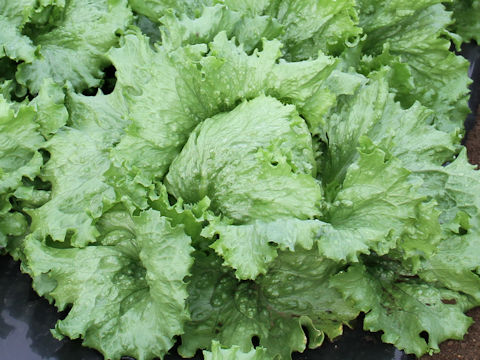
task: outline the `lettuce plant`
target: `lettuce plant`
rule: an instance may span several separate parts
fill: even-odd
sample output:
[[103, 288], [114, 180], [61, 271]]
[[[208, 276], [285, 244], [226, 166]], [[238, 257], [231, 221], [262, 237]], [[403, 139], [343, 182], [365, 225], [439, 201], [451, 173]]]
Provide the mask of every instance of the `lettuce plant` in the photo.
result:
[[[51, 330], [55, 338], [81, 338], [84, 345], [98, 349], [108, 360], [130, 355], [138, 360], [162, 358], [181, 336], [180, 355], [190, 358], [201, 348], [206, 359], [289, 359], [293, 351], [319, 347], [326, 338], [334, 339], [363, 312], [365, 330], [383, 331], [382, 340], [417, 356], [438, 351], [440, 341], [462, 338], [472, 321], [464, 312], [480, 304], [480, 175], [468, 161], [461, 142], [468, 90], [467, 61], [450, 51], [450, 43], [476, 37], [465, 31], [464, 16], [478, 10], [477, 1], [395, 0], [382, 2], [371, 0], [205, 0], [185, 1], [149, 0], [52, 0], [11, 2], [0, 0], [0, 247], [20, 261], [22, 270], [31, 276], [35, 290], [68, 315]], [[108, 77], [108, 67], [115, 69], [114, 79]], [[255, 350], [251, 339], [260, 341]]]

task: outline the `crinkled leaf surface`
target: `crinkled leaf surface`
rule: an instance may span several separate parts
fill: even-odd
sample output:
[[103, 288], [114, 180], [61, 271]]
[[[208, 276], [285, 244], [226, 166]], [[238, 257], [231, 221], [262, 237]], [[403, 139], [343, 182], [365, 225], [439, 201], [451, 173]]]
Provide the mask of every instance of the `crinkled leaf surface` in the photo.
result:
[[[236, 35], [241, 42], [248, 48], [253, 48], [263, 36], [267, 38], [278, 37], [285, 45], [285, 54], [288, 59], [298, 61], [317, 56], [319, 50], [330, 53], [339, 53], [346, 44], [354, 43], [355, 37], [361, 33], [361, 29], [357, 26], [357, 14], [352, 0], [331, 1], [301, 0], [293, 0], [283, 1], [273, 0], [257, 1], [219, 0], [171, 1], [165, 0], [130, 0], [133, 9], [138, 12], [149, 17], [152, 21], [165, 22], [164, 16], [170, 12], [182, 18], [182, 24], [178, 27], [173, 28], [167, 25], [170, 30], [181, 30], [173, 35], [178, 39], [184, 34], [195, 43], [221, 25], [229, 32]], [[215, 4], [224, 6], [232, 11], [222, 11], [222, 16], [211, 17], [217, 11], [213, 9]], [[175, 22], [170, 14], [166, 23], [172, 24]], [[198, 35], [195, 41], [188, 33]]]
[[[183, 280], [188, 273], [191, 262], [190, 238], [179, 228], [172, 228], [167, 219], [155, 211], [151, 210], [129, 221], [117, 214], [109, 219], [117, 219], [116, 223], [103, 224], [103, 236], [108, 244], [98, 244], [83, 248], [55, 247], [39, 241], [32, 236], [27, 241], [25, 250], [32, 277], [48, 276], [55, 284], [46, 295], [55, 300], [56, 307], [63, 310], [70, 304], [71, 309], [65, 319], [58, 322], [54, 331], [56, 337], [83, 338], [83, 344], [98, 349], [109, 359], [119, 359], [127, 354], [141, 360], [148, 360], [165, 354], [174, 344], [173, 337], [182, 333], [183, 324], [189, 317], [185, 308], [186, 286]], [[120, 230], [126, 236], [118, 237]]]
[[405, 227], [416, 217], [416, 208], [425, 200], [408, 181], [410, 172], [403, 167], [400, 161], [395, 158], [388, 158], [384, 152], [372, 145], [368, 139], [364, 138], [358, 161], [349, 167], [340, 190], [335, 196], [327, 209], [323, 220], [331, 225], [322, 229], [318, 245], [321, 252], [329, 258], [338, 260], [357, 261], [357, 255], [361, 253], [368, 253], [372, 250], [383, 255], [396, 246], [397, 242], [401, 237]]
[[[161, 179], [168, 169], [170, 164], [186, 142], [190, 133], [199, 122], [220, 112], [232, 110], [239, 101], [255, 97], [265, 92], [301, 107], [321, 89], [322, 81], [333, 69], [334, 61], [324, 56], [316, 60], [292, 64], [284, 62], [277, 63], [280, 44], [276, 41], [265, 41], [262, 51], [249, 55], [223, 32], [218, 34], [209, 46], [210, 53], [205, 54], [207, 49], [202, 45], [180, 48], [173, 52], [167, 52], [163, 47], [151, 48], [147, 39], [139, 34], [127, 34], [123, 46], [112, 51], [110, 57], [117, 70], [117, 84], [114, 91], [117, 100], [113, 102], [123, 104], [127, 119], [130, 123], [112, 153], [114, 164], [144, 184], [156, 178]], [[103, 99], [111, 99], [112, 93]], [[163, 101], [157, 101], [160, 93]], [[156, 166], [150, 166], [154, 158]]]
[[69, 122], [73, 128], [86, 133], [103, 148], [109, 148], [114, 144], [119, 142], [124, 132], [124, 128], [128, 125], [129, 121], [126, 117], [128, 113], [124, 99], [116, 91], [106, 96], [101, 91], [95, 96], [86, 96], [70, 91], [66, 95], [65, 104], [69, 113]]
[[32, 43], [40, 48], [38, 56], [30, 62], [20, 65], [17, 74], [17, 78], [19, 82], [26, 85], [34, 93], [38, 92], [42, 83], [45, 78], [51, 78], [57, 83], [62, 84], [66, 81], [72, 83], [75, 89], [79, 90], [98, 85], [103, 74], [102, 69], [109, 64], [105, 53], [119, 42], [115, 31], [125, 29], [130, 22], [132, 15], [126, 5], [128, 0], [72, 0], [67, 2], [60, 21], [56, 22], [53, 26], [42, 29], [33, 28], [29, 33]]
[[[447, 339], [462, 339], [472, 320], [463, 313], [472, 305], [468, 297], [447, 289], [423, 282], [408, 275], [402, 277], [398, 272], [388, 266], [395, 264], [380, 260], [377, 264], [366, 267], [362, 265], [353, 265], [347, 271], [336, 276], [332, 281], [334, 285], [346, 298], [354, 300], [360, 310], [366, 313], [364, 321], [364, 329], [372, 331], [383, 331], [382, 340], [392, 344], [408, 353], [413, 353], [419, 356], [427, 352], [439, 351], [438, 344]], [[420, 334], [424, 331], [428, 333], [428, 343], [423, 339]]]
[[49, 181], [52, 186], [51, 199], [45, 204], [39, 208], [30, 210], [29, 214], [32, 218], [32, 230], [43, 237], [50, 235], [54, 241], [64, 241], [68, 233], [71, 237], [70, 242], [76, 246], [84, 246], [88, 243], [95, 242], [98, 233], [93, 224], [95, 219], [99, 218], [115, 199], [115, 195], [113, 189], [103, 181], [103, 173], [111, 166], [107, 155], [87, 133], [71, 128], [64, 128], [45, 144], [45, 148], [50, 154], [50, 158], [44, 168], [41, 177], [44, 181]]
[[241, 223], [254, 219], [274, 220], [278, 217], [296, 216], [301, 219], [306, 219], [318, 214], [318, 203], [321, 198], [320, 188], [312, 176], [315, 170], [310, 135], [305, 123], [296, 113], [292, 106], [284, 106], [275, 99], [262, 96], [238, 106], [235, 110], [206, 120], [193, 132], [181, 153], [174, 161], [166, 178], [167, 188], [173, 195], [193, 204], [207, 195], [212, 201], [212, 209]]
[[31, 41], [28, 37], [22, 36], [21, 29], [28, 20], [29, 12], [33, 12], [33, 8], [36, 2], [34, 0], [14, 1], [2, 0], [0, 3], [0, 42], [2, 45], [0, 52], [0, 58], [5, 56], [15, 60], [19, 59], [30, 61], [34, 58], [34, 53], [35, 49]]
[[453, 10], [453, 16], [455, 20], [455, 24], [453, 26], [454, 32], [461, 36], [464, 42], [468, 42], [474, 39], [478, 44], [480, 41], [480, 25], [478, 21], [480, 17], [480, 0], [460, 0], [458, 1], [454, 1], [450, 9]]
[[254, 221], [247, 224], [235, 225], [222, 222], [211, 222], [202, 232], [203, 236], [211, 238], [218, 234], [218, 239], [210, 246], [221, 256], [225, 259], [225, 264], [230, 266], [236, 270], [236, 276], [240, 279], [254, 279], [260, 274], [265, 274], [268, 269], [268, 264], [276, 258], [278, 254], [277, 248], [286, 249], [294, 251], [301, 247], [305, 249], [310, 249], [326, 224], [316, 220], [303, 220], [292, 218], [275, 220], [270, 222]]
[[[198, 121], [193, 114], [186, 111], [183, 101], [188, 101], [181, 96], [185, 94], [177, 90], [177, 84], [182, 80], [173, 60], [163, 49], [159, 48], [155, 51], [150, 46], [146, 38], [137, 34], [128, 34], [122, 47], [112, 51], [110, 57], [117, 70], [117, 83], [114, 93], [118, 93], [123, 98], [128, 116], [127, 120], [131, 123], [126, 129], [118, 144], [112, 152], [112, 158], [117, 166], [124, 166], [126, 170], [136, 174], [140, 172], [143, 177], [150, 179], [156, 176], [161, 177], [166, 171], [174, 156], [179, 152], [190, 132]], [[155, 159], [156, 165], [152, 167], [152, 159]], [[157, 101], [161, 95], [162, 102]]]
[[292, 254], [287, 252], [285, 257], [279, 256], [273, 265], [271, 274], [261, 278], [258, 284], [248, 281], [238, 282], [230, 271], [220, 265], [219, 259], [212, 255], [197, 254], [189, 284], [189, 294], [188, 303], [191, 314], [191, 321], [187, 323], [179, 351], [183, 356], [192, 356], [198, 348], [209, 347], [213, 338], [225, 346], [239, 346], [241, 351], [247, 352], [252, 350], [252, 337], [257, 336], [261, 346], [265, 348], [269, 359], [279, 355], [281, 359], [289, 359], [292, 351], [303, 351], [306, 346], [306, 337], [302, 325], [308, 329], [311, 347], [319, 346], [323, 340], [325, 331], [331, 338], [341, 334], [341, 324], [354, 318], [357, 314], [351, 303], [342, 300], [339, 293], [328, 287], [329, 276], [337, 271], [337, 265], [318, 256], [316, 252]]
[[36, 109], [37, 113], [36, 121], [40, 126], [40, 132], [45, 138], [49, 138], [59, 130], [63, 126], [67, 123], [68, 117], [68, 112], [64, 105], [65, 96], [61, 88], [50, 79], [44, 81], [40, 88], [38, 96], [33, 99], [32, 104]]
[[331, 1], [303, 0], [273, 0], [267, 12], [285, 27], [285, 33], [281, 38], [286, 47], [286, 58], [296, 61], [315, 57], [319, 50], [329, 53], [340, 53], [350, 42], [354, 45], [355, 39], [362, 31], [357, 25], [358, 20], [354, 1], [350, 0]]
[[368, 82], [363, 85], [353, 94], [346, 97], [323, 118], [323, 124], [319, 125], [320, 133], [326, 144], [326, 148], [320, 159], [320, 166], [319, 171], [324, 185], [335, 187], [343, 181], [346, 172], [351, 164], [357, 160], [359, 155], [358, 148], [361, 136], [367, 136], [376, 144], [383, 149], [401, 160], [404, 167], [414, 171], [426, 166], [441, 165], [447, 161], [452, 160], [457, 148], [454, 144], [454, 139], [446, 133], [435, 129], [431, 124], [433, 120], [433, 112], [417, 103], [407, 110], [402, 109], [399, 104], [394, 101], [393, 96], [389, 91], [387, 75], [390, 69], [384, 68], [376, 74], [372, 74]]
[[469, 164], [464, 150], [456, 160], [448, 166], [426, 169], [421, 174], [425, 181], [423, 191], [438, 202], [438, 207], [441, 212], [440, 217], [445, 235], [443, 241], [438, 245], [436, 253], [424, 262], [422, 276], [430, 281], [438, 282], [454, 290], [463, 292], [475, 297], [476, 301], [480, 301], [480, 278], [479, 274], [480, 240], [478, 236], [480, 229], [480, 216], [479, 212], [480, 204], [480, 173]]
[[0, 253], [3, 247], [8, 249], [6, 251], [11, 250], [7, 247], [8, 243], [7, 241], [9, 236], [19, 236], [24, 235], [26, 231], [28, 226], [27, 220], [24, 215], [18, 212], [9, 212], [4, 214], [0, 212]]
[[151, 201], [151, 207], [156, 210], [160, 211], [164, 216], [168, 217], [173, 225], [183, 225], [186, 233], [188, 235], [192, 238], [193, 243], [198, 246], [204, 242], [204, 240], [201, 236], [202, 231], [207, 221], [216, 218], [209, 209], [211, 203], [210, 199], [206, 197], [200, 201], [194, 204], [185, 204], [182, 198], [176, 200], [175, 204], [170, 204], [169, 195], [164, 184], [158, 186], [157, 191], [157, 197]]
[[[33, 107], [24, 105], [20, 105], [18, 111], [2, 97], [0, 95], [0, 194], [3, 195], [19, 186], [23, 176], [33, 179], [38, 174], [43, 163], [42, 157], [38, 150], [43, 144], [44, 140], [38, 130], [38, 125], [35, 121], [35, 111]], [[1, 208], [5, 206], [2, 201]]]
[[208, 5], [212, 2], [209, 0], [129, 0], [128, 2], [134, 11], [149, 17], [153, 21], [158, 23], [168, 10], [173, 10], [179, 14], [185, 13], [194, 16], [199, 14], [203, 6], [204, 5]]
[[449, 51], [450, 42], [446, 37], [446, 27], [452, 22], [451, 13], [446, 11], [440, 0], [425, 0], [421, 1], [407, 0], [399, 0], [378, 3], [372, 0], [363, 0], [358, 3], [360, 23], [367, 37], [363, 46], [364, 53], [376, 56], [381, 54], [384, 49], [388, 49], [389, 53], [397, 57], [393, 62], [398, 61], [407, 65], [413, 77], [414, 87], [412, 91], [399, 93], [399, 96], [405, 104], [411, 105], [415, 100], [419, 100], [423, 105], [435, 110], [438, 118], [437, 124], [440, 128], [449, 132], [462, 127], [462, 122], [468, 110], [466, 103], [469, 80], [467, 74], [468, 62]]
[[7, 247], [7, 237], [23, 235], [27, 228], [27, 221], [24, 215], [17, 211], [20, 209], [12, 209], [11, 197], [17, 188], [21, 187], [23, 178], [33, 179], [40, 173], [40, 169], [43, 164], [42, 156], [37, 150], [44, 145], [44, 140], [38, 130], [38, 125], [35, 121], [36, 113], [33, 107], [22, 104], [16, 109], [0, 95], [0, 248]]
[[[0, 2], [0, 91], [10, 103], [0, 110], [1, 143], [5, 154], [0, 157], [0, 246], [24, 262], [22, 268], [33, 276], [35, 289], [62, 309], [72, 306], [66, 318], [57, 324], [54, 335], [80, 338], [112, 360], [128, 354], [140, 360], [163, 356], [172, 346], [175, 336], [182, 335], [181, 353], [189, 356], [204, 348], [206, 358], [289, 359], [291, 351], [303, 351], [307, 344], [313, 348], [342, 333], [342, 327], [364, 311], [366, 329], [385, 331], [384, 339], [417, 354], [438, 350], [438, 343], [447, 337], [460, 338], [471, 321], [461, 313], [480, 301], [479, 199], [468, 190], [480, 193], [478, 173], [468, 165], [458, 143], [467, 90], [466, 62], [449, 51], [450, 39], [459, 44], [452, 19], [477, 3], [468, 1], [445, 5], [457, 13], [449, 14], [439, 0], [396, 0], [384, 2], [369, 0], [203, 0], [187, 1], [153, 0], [56, 0]], [[261, 346], [253, 349], [252, 338], [258, 338]]]
[[[263, 51], [249, 55], [222, 33], [215, 37], [207, 57], [203, 46], [191, 46], [168, 53], [164, 48], [151, 49], [147, 39], [135, 32], [126, 35], [123, 47], [111, 51], [110, 58], [117, 70], [117, 83], [112, 94], [87, 97], [68, 92], [67, 102], [72, 126], [82, 131], [87, 131], [101, 149], [114, 148], [108, 151], [112, 165], [105, 175], [109, 184], [114, 188], [118, 200], [131, 203], [135, 206], [144, 209], [148, 207], [147, 199], [153, 188], [152, 183], [163, 177], [174, 157], [179, 153], [189, 134], [198, 122], [216, 113], [232, 109], [238, 101], [259, 95], [266, 88], [285, 101], [302, 106], [321, 88], [322, 81], [333, 68], [334, 62], [326, 57], [295, 64], [275, 63], [280, 54], [278, 41], [265, 42]], [[230, 82], [232, 71], [235, 75], [236, 83]], [[162, 94], [162, 102], [158, 103], [158, 94]], [[202, 66], [193, 66], [198, 61]]]
[[242, 44], [244, 48], [248, 53], [261, 44], [263, 38], [271, 40], [282, 34], [283, 27], [273, 18], [259, 14], [251, 14], [247, 12], [232, 10], [231, 6], [216, 5], [216, 6], [204, 7], [201, 16], [193, 19], [183, 14], [180, 19], [169, 11], [162, 19], [163, 45], [169, 48], [177, 48], [183, 45], [204, 43], [208, 43], [212, 41], [218, 33], [225, 31], [229, 38], [235, 37], [238, 42]]

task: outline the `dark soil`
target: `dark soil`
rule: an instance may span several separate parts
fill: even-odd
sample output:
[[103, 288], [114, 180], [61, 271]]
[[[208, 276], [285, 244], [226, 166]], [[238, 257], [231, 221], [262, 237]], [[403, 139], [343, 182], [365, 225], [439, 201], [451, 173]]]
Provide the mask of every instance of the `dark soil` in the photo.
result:
[[468, 155], [469, 159], [472, 164], [480, 165], [480, 107], [478, 113], [477, 120], [474, 128], [468, 132], [466, 144], [468, 151]]
[[[441, 352], [435, 355], [422, 357], [421, 360], [480, 360], [480, 307], [471, 310], [467, 314], [474, 319], [474, 323], [470, 328], [463, 341], [458, 341], [450, 340], [446, 341], [440, 345]], [[480, 107], [479, 109], [476, 123], [474, 128], [468, 132], [466, 144], [468, 152], [468, 156], [471, 163], [480, 166]]]
[[480, 360], [480, 308], [476, 308], [466, 313], [476, 321], [474, 323], [470, 328], [463, 341], [448, 340], [440, 345], [441, 352], [432, 356], [423, 356], [420, 360]]

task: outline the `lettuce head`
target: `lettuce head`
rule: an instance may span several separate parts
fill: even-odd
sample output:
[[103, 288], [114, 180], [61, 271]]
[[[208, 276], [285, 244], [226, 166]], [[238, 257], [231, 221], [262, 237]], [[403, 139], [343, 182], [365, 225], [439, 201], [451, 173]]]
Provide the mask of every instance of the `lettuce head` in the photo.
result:
[[77, 339], [113, 360], [129, 355], [138, 360], [163, 358], [181, 338], [178, 353], [189, 358], [202, 349], [205, 359], [290, 359], [292, 352], [319, 347], [326, 338], [334, 339], [363, 312], [365, 330], [383, 332], [382, 340], [416, 356], [439, 351], [439, 343], [447, 339], [461, 339], [473, 321], [463, 313], [480, 304], [480, 174], [469, 162], [461, 142], [468, 95], [468, 62], [450, 50], [452, 44], [479, 38], [479, 1], [397, 0], [384, 2], [373, 0], [194, 0], [76, 0], [0, 1], [0, 250], [21, 261], [21, 269], [32, 277], [34, 289], [67, 315], [51, 330], [54, 337]]

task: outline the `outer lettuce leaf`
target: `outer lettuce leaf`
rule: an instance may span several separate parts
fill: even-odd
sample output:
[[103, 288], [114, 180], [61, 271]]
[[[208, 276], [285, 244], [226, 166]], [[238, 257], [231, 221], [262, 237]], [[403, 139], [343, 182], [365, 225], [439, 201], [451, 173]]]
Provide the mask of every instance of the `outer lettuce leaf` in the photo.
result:
[[170, 10], [174, 11], [178, 14], [187, 14], [191, 16], [199, 15], [204, 5], [208, 5], [212, 2], [209, 0], [129, 0], [129, 3], [133, 10], [138, 13], [146, 16], [155, 22], [159, 22], [162, 17]]
[[[121, 224], [110, 224], [110, 228], [104, 226], [104, 236], [109, 245], [88, 246], [82, 249], [53, 247], [31, 237], [27, 240], [25, 249], [31, 274], [37, 281], [33, 283], [38, 292], [55, 300], [55, 305], [62, 310], [71, 304], [72, 308], [65, 319], [58, 322], [53, 332], [56, 337], [83, 338], [83, 345], [98, 349], [106, 358], [114, 360], [126, 355], [133, 356], [139, 360], [147, 360], [163, 356], [174, 344], [173, 337], [182, 333], [183, 323], [189, 317], [185, 307], [186, 285], [183, 280], [188, 273], [191, 262], [190, 238], [179, 228], [173, 228], [158, 212], [151, 210], [129, 220]], [[51, 289], [45, 288], [46, 280], [40, 277], [49, 277]], [[119, 237], [119, 230], [128, 236]]]
[[422, 190], [436, 201], [441, 212], [441, 220], [445, 235], [443, 240], [437, 247], [436, 253], [424, 261], [423, 270], [420, 275], [429, 281], [434, 281], [454, 290], [469, 294], [475, 298], [478, 304], [480, 300], [480, 278], [479, 274], [480, 242], [478, 235], [480, 231], [480, 173], [469, 164], [466, 155], [466, 151], [462, 151], [458, 158], [448, 166], [426, 169], [421, 173], [425, 180], [425, 184]]
[[273, 39], [279, 36], [282, 32], [282, 26], [274, 19], [268, 16], [262, 16], [258, 14], [249, 14], [242, 11], [233, 11], [231, 6], [218, 6], [205, 7], [200, 17], [193, 19], [185, 15], [179, 18], [169, 11], [161, 20], [163, 25], [162, 30], [163, 45], [168, 48], [177, 48], [181, 46], [203, 43], [208, 43], [212, 41], [218, 33], [225, 31], [229, 38], [235, 37], [238, 43], [242, 44], [245, 51], [249, 52], [261, 45], [262, 39]]
[[68, 233], [70, 243], [76, 246], [84, 246], [89, 243], [94, 242], [98, 233], [93, 224], [115, 200], [114, 190], [104, 182], [103, 175], [110, 165], [108, 157], [104, 150], [86, 133], [72, 128], [64, 128], [48, 141], [45, 148], [50, 154], [50, 158], [43, 170], [41, 177], [44, 181], [50, 181], [52, 188], [51, 199], [41, 207], [28, 212], [32, 219], [31, 229], [43, 238], [49, 235], [56, 241], [64, 241]]
[[166, 178], [167, 190], [176, 197], [182, 197], [186, 202], [194, 203], [207, 196], [212, 200], [211, 209], [241, 223], [255, 219], [274, 220], [280, 217], [296, 217], [300, 219], [308, 219], [319, 213], [318, 207], [321, 196], [320, 188], [312, 176], [315, 172], [311, 138], [305, 123], [297, 114], [293, 106], [285, 106], [273, 98], [261, 96], [249, 102], [243, 103], [231, 112], [214, 117], [205, 121], [193, 132], [181, 153], [172, 164]]
[[203, 355], [205, 360], [259, 360], [268, 359], [265, 349], [259, 347], [246, 353], [242, 352], [238, 346], [234, 346], [230, 348], [226, 349], [221, 348], [221, 344], [213, 340], [211, 347], [211, 351], [203, 351]]
[[8, 252], [12, 250], [7, 246], [9, 245], [8, 238], [12, 236], [19, 236], [24, 235], [27, 230], [28, 226], [27, 220], [24, 215], [18, 212], [8, 212], [4, 213], [3, 208], [0, 214], [0, 254], [5, 247]]
[[[336, 194], [326, 211], [323, 220], [332, 225], [322, 229], [318, 245], [321, 253], [329, 258], [337, 260], [358, 261], [357, 255], [361, 253], [367, 254], [373, 251], [381, 255], [388, 253], [390, 249], [395, 248], [405, 230], [417, 217], [417, 210], [425, 198], [419, 194], [408, 180], [410, 172], [403, 167], [401, 162], [395, 158], [388, 158], [385, 153], [371, 144], [368, 139], [362, 138], [359, 160], [348, 169], [340, 191]], [[429, 222], [436, 222], [438, 218], [432, 217]]]
[[213, 1], [225, 6], [204, 7], [202, 15], [193, 19], [184, 14], [179, 22], [172, 12], [160, 20], [166, 25], [167, 34], [164, 38], [168, 45], [175, 44], [188, 43], [192, 44], [211, 41], [215, 35], [225, 29], [230, 36], [235, 36], [248, 52], [259, 45], [260, 39], [264, 37], [268, 39], [278, 38], [285, 45], [284, 52], [285, 56], [288, 60], [297, 61], [317, 57], [319, 51], [329, 53], [340, 53], [348, 42], [353, 40], [362, 30], [356, 26], [357, 18], [353, 0], [332, 1], [299, 1], [295, 0], [287, 1], [269, 1], [249, 2], [233, 0]]
[[267, 12], [285, 27], [285, 33], [281, 38], [286, 47], [285, 53], [286, 59], [297, 61], [315, 57], [319, 50], [331, 54], [338, 54], [347, 46], [354, 45], [355, 39], [362, 31], [357, 25], [358, 20], [356, 11], [354, 7], [356, 1], [348, 0], [332, 1], [324, 0], [320, 1], [314, 0], [272, 0]]
[[394, 103], [393, 94], [389, 93], [389, 85], [387, 75], [390, 68], [385, 68], [372, 75], [368, 82], [359, 88], [353, 95], [345, 97], [325, 117], [319, 128], [320, 135], [325, 143], [325, 149], [319, 161], [320, 165], [319, 172], [325, 186], [333, 188], [341, 184], [348, 168], [359, 156], [358, 150], [359, 140], [362, 136], [367, 136], [378, 146], [402, 161], [403, 166], [413, 171], [434, 165], [440, 165], [452, 159], [457, 150], [455, 143], [458, 139], [434, 128], [431, 124], [434, 119], [433, 112], [417, 103], [407, 110], [403, 110], [398, 103]]
[[306, 346], [306, 337], [302, 325], [308, 329], [310, 337], [310, 347], [317, 347], [323, 342], [324, 331], [332, 337], [341, 334], [341, 323], [353, 319], [358, 314], [350, 303], [342, 300], [338, 292], [329, 288], [328, 279], [338, 268], [336, 264], [318, 257], [315, 252], [301, 253], [287, 253], [285, 258], [280, 256], [272, 266], [271, 275], [261, 279], [258, 284], [251, 282], [238, 282], [228, 270], [220, 265], [219, 259], [211, 255], [197, 254], [190, 281], [188, 303], [191, 314], [191, 321], [187, 323], [179, 351], [183, 356], [192, 356], [198, 348], [208, 348], [213, 338], [228, 347], [237, 346], [244, 352], [252, 351], [252, 337], [257, 336], [261, 347], [265, 347], [268, 358], [289, 359], [292, 351], [303, 351]]
[[102, 147], [106, 149], [112, 147], [112, 145], [119, 142], [124, 132], [124, 128], [128, 125], [129, 121], [125, 115], [128, 111], [124, 100], [116, 91], [108, 95], [104, 95], [101, 91], [95, 96], [86, 96], [77, 94], [71, 90], [67, 92], [65, 103], [70, 116], [69, 123], [73, 128], [86, 133]]
[[9, 199], [17, 188], [21, 186], [23, 178], [33, 179], [40, 173], [40, 169], [43, 163], [42, 155], [37, 150], [44, 144], [44, 140], [38, 131], [38, 125], [35, 121], [35, 111], [33, 107], [22, 104], [17, 110], [0, 95], [0, 248], [7, 247], [7, 237], [21, 235], [27, 230], [27, 223], [23, 214], [13, 211], [19, 209], [13, 209]]
[[[117, 70], [117, 83], [114, 92], [123, 98], [130, 123], [111, 155], [115, 165], [123, 168], [135, 175], [139, 174], [148, 181], [156, 177], [161, 178], [166, 172], [172, 160], [180, 151], [187, 138], [190, 131], [194, 128], [198, 121], [193, 113], [186, 111], [184, 101], [188, 101], [184, 93], [177, 90], [177, 84], [182, 81], [181, 75], [175, 66], [173, 59], [161, 47], [154, 51], [150, 46], [146, 38], [137, 34], [127, 34], [123, 46], [117, 49], [112, 50], [110, 57]], [[160, 95], [163, 101], [157, 100]], [[155, 166], [151, 167], [154, 160]], [[183, 59], [188, 63], [188, 59]]]
[[454, 32], [461, 36], [464, 42], [468, 42], [474, 40], [478, 43], [480, 43], [480, 24], [478, 20], [480, 17], [480, 0], [460, 0], [458, 1], [454, 1], [450, 8], [453, 10], [453, 16], [455, 20], [455, 24], [452, 27]]
[[273, 307], [287, 315], [301, 314], [310, 318], [312, 322], [306, 326], [308, 331], [310, 348], [315, 348], [323, 344], [324, 334], [333, 339], [342, 334], [344, 325], [358, 316], [358, 311], [350, 301], [342, 299], [339, 292], [331, 286], [331, 278], [343, 268], [342, 264], [319, 256], [317, 251], [306, 251], [298, 248], [295, 252], [281, 252], [268, 271], [267, 275], [261, 277], [258, 281], [265, 299]]
[[[361, 311], [365, 312], [364, 329], [372, 331], [383, 331], [382, 340], [408, 352], [420, 356], [427, 352], [439, 352], [438, 344], [447, 339], [461, 339], [473, 321], [463, 313], [473, 306], [469, 298], [456, 292], [421, 281], [407, 274], [403, 275], [393, 267], [395, 263], [390, 260], [380, 260], [377, 264], [371, 264], [367, 267], [360, 265], [353, 265], [345, 272], [338, 275], [332, 280], [333, 284], [346, 298], [354, 300]], [[422, 332], [426, 332], [428, 336], [428, 343], [421, 336]]]
[[32, 61], [34, 57], [35, 48], [30, 39], [21, 34], [21, 28], [28, 20], [28, 12], [32, 10], [33, 5], [35, 4], [35, 0], [28, 0], [13, 2], [6, 0], [2, 0], [0, 3], [0, 42], [2, 46], [0, 50], [0, 58], [5, 56], [14, 59], [23, 59], [28, 61]]
[[127, 6], [127, 0], [73, 0], [67, 2], [61, 21], [57, 21], [54, 26], [43, 29], [32, 28], [29, 32], [30, 38], [34, 45], [39, 47], [39, 56], [29, 62], [21, 64], [18, 68], [17, 79], [21, 84], [27, 85], [31, 92], [38, 93], [44, 78], [51, 78], [57, 83], [62, 84], [68, 80], [78, 91], [99, 85], [103, 74], [102, 69], [108, 65], [108, 60], [105, 53], [119, 42], [115, 31], [125, 29], [130, 22], [132, 15]]
[[104, 95], [101, 91], [95, 96], [85, 96], [69, 92], [66, 103], [70, 113], [70, 123], [76, 129], [87, 134], [103, 155], [108, 157], [109, 167], [104, 173], [104, 181], [115, 190], [115, 196], [117, 200], [122, 202], [128, 206], [131, 212], [138, 208], [143, 209], [148, 208], [148, 202], [153, 190], [153, 185], [145, 181], [136, 179], [134, 174], [128, 174], [117, 161], [118, 167], [114, 166], [116, 157], [112, 156], [116, 152], [115, 148], [125, 134], [125, 129], [129, 124], [127, 101], [118, 90], [108, 95]]
[[[38, 125], [35, 121], [35, 111], [33, 107], [29, 106], [21, 105], [17, 111], [2, 97], [0, 97], [0, 187], [0, 194], [3, 195], [13, 190], [21, 184], [22, 177], [27, 177], [32, 179], [38, 174], [43, 161], [42, 157], [38, 150], [43, 144], [44, 140], [38, 131]], [[0, 207], [3, 208], [7, 205], [2, 202]]]
[[[296, 0], [283, 1], [273, 0], [256, 1], [220, 0], [170, 1], [161, 0], [130, 0], [133, 9], [137, 12], [147, 16], [154, 22], [166, 22], [171, 34], [178, 40], [182, 37], [191, 40], [195, 43], [199, 41], [209, 41], [207, 36], [222, 29], [236, 36], [246, 49], [254, 48], [262, 37], [270, 38], [277, 37], [286, 45], [285, 54], [287, 59], [295, 61], [304, 60], [318, 55], [319, 50], [329, 53], [341, 53], [346, 43], [348, 46], [361, 33], [361, 29], [355, 25], [358, 21], [354, 6], [355, 2], [351, 0], [332, 1]], [[182, 17], [181, 22], [176, 24], [174, 15]], [[216, 4], [225, 6], [224, 11], [219, 7], [211, 7]], [[199, 34], [196, 39], [189, 34]], [[164, 16], [171, 11], [171, 15]]]
[[400, 0], [379, 3], [371, 0], [361, 0], [358, 5], [360, 18], [360, 24], [366, 33], [367, 37], [362, 47], [365, 54], [377, 56], [385, 51], [397, 58], [393, 62], [406, 63], [413, 77], [414, 86], [411, 91], [401, 91], [406, 89], [404, 85], [392, 85], [399, 90], [398, 98], [408, 107], [417, 99], [425, 106], [435, 110], [438, 118], [437, 125], [440, 129], [450, 132], [462, 128], [463, 121], [468, 111], [467, 104], [468, 85], [470, 81], [467, 75], [468, 63], [465, 59], [449, 51], [450, 43], [447, 37], [446, 27], [452, 22], [450, 13], [446, 12], [440, 0], [426, 0], [422, 1]]
[[34, 98], [31, 104], [36, 108], [37, 114], [36, 122], [40, 125], [40, 132], [47, 139], [54, 135], [62, 126], [66, 125], [68, 118], [68, 112], [64, 105], [65, 100], [65, 96], [61, 88], [50, 79], [44, 81], [40, 88], [38, 96]]
[[439, 208], [442, 212], [441, 221], [445, 229], [450, 229], [453, 222], [458, 222], [456, 218], [461, 213], [465, 213], [468, 218], [467, 224], [465, 228], [480, 226], [478, 215], [480, 211], [480, 200], [476, 191], [479, 185], [480, 179], [480, 173], [476, 170], [477, 166], [472, 165], [468, 162], [466, 149], [464, 148], [453, 162], [445, 166], [441, 166], [426, 168], [419, 170], [418, 174], [422, 176], [424, 181], [421, 191], [426, 195], [436, 200]]

